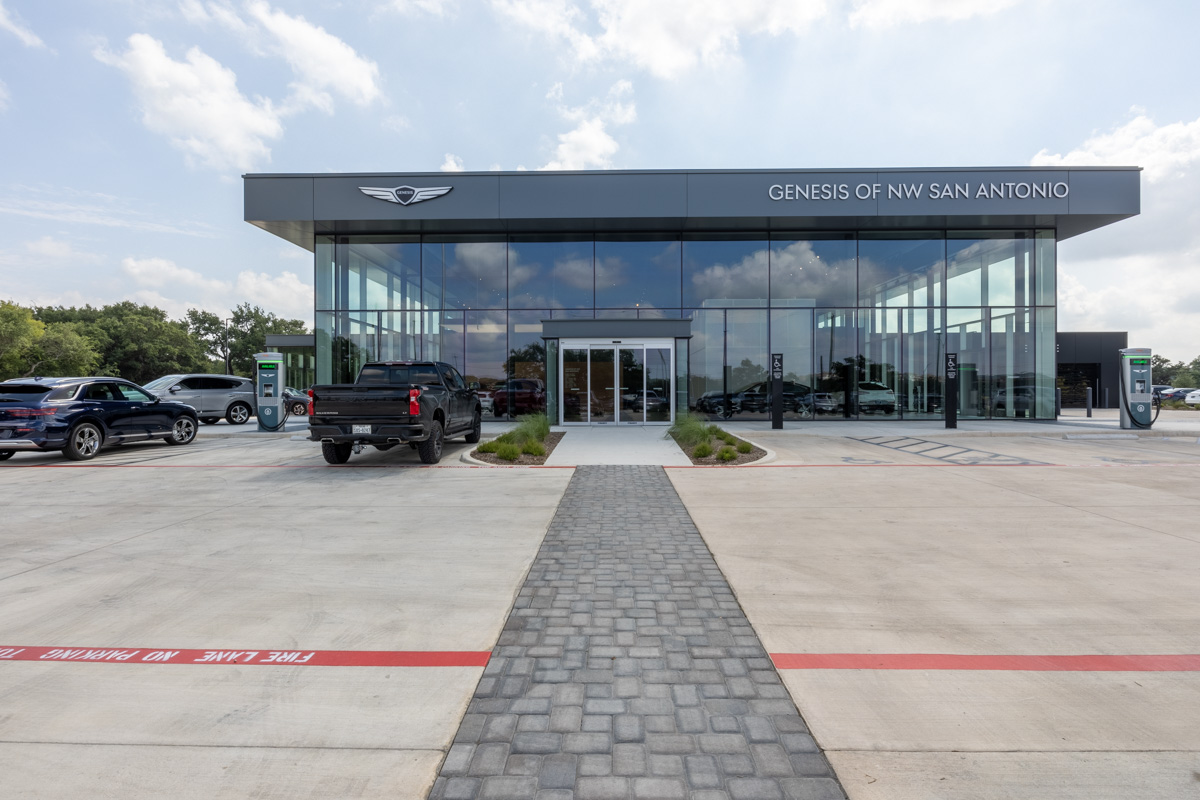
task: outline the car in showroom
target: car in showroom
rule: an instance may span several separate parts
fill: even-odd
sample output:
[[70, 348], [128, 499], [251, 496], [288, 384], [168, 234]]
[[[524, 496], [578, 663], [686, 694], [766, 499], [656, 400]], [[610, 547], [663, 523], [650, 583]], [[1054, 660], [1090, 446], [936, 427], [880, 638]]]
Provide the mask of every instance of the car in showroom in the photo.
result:
[[[229, 424], [238, 425], [246, 423], [256, 412], [256, 396], [254, 382], [250, 379], [232, 375], [206, 374], [174, 374], [161, 377], [145, 384], [145, 388], [160, 398], [184, 403], [195, 409], [201, 422], [205, 424], [214, 424], [224, 417]], [[288, 410], [292, 410], [293, 403], [289, 403]], [[307, 397], [303, 404], [307, 408]]]
[[506, 383], [498, 384], [492, 395], [493, 416], [500, 417], [509, 414], [514, 416], [524, 414], [542, 412], [546, 411], [546, 393], [544, 381], [537, 379], [510, 379]]
[[80, 461], [93, 459], [104, 446], [161, 439], [172, 445], [187, 445], [195, 439], [198, 425], [197, 411], [187, 404], [162, 399], [127, 380], [108, 377], [15, 379], [0, 382], [0, 461], [9, 459], [18, 452], [61, 451], [70, 459]]
[[[1016, 386], [1011, 388], [1012, 410], [1019, 412], [1032, 412], [1036, 406], [1036, 388], [1032, 386]], [[1010, 390], [1000, 389], [995, 392], [992, 405], [994, 413], [1005, 413], [1009, 410], [1008, 406]]]

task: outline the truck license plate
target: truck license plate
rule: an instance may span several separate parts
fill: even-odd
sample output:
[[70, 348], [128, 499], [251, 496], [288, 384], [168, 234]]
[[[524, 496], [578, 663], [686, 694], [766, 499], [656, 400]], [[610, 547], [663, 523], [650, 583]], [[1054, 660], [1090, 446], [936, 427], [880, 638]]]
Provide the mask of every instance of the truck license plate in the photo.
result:
[[352, 426], [352, 434], [372, 434], [372, 426], [368, 424], [362, 425], [356, 425], [358, 424]]

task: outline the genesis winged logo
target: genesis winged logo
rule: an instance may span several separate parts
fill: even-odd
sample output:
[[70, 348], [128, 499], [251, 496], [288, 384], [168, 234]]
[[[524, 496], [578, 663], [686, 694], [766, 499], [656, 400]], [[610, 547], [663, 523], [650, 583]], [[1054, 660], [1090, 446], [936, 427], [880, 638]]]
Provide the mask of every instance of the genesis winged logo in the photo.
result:
[[452, 186], [418, 188], [405, 185], [393, 188], [371, 187], [359, 187], [360, 191], [371, 197], [406, 206], [443, 196], [452, 190]]

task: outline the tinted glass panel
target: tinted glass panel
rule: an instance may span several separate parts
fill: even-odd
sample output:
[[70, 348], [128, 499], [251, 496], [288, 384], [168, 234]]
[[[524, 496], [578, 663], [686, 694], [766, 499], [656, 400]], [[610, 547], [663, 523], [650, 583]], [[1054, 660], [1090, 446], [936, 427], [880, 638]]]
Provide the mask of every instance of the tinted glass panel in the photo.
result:
[[739, 418], [752, 419], [766, 419], [768, 412], [768, 395], [762, 384], [768, 377], [769, 356], [767, 351], [768, 335], [768, 311], [730, 310], [726, 314], [726, 390], [732, 394], [730, 412]]
[[339, 265], [339, 276], [344, 282], [348, 309], [415, 309], [420, 307], [420, 246], [415, 242], [356, 240], [338, 251], [345, 254], [345, 262]]
[[724, 368], [725, 310], [691, 310], [684, 313], [692, 319], [691, 328], [692, 337], [689, 341], [688, 402], [691, 410], [704, 414], [714, 414], [725, 407]]
[[852, 417], [852, 394], [856, 387], [858, 358], [857, 331], [855, 311], [851, 309], [819, 311], [815, 314], [814, 343], [815, 392], [814, 403], [818, 408], [825, 407], [826, 417]]
[[545, 342], [541, 338], [541, 320], [549, 315], [544, 311], [515, 311], [508, 314], [508, 333], [509, 339], [506, 366], [508, 379], [525, 381], [532, 391], [526, 390], [521, 397], [521, 405], [508, 409], [510, 414], [523, 414], [546, 410], [546, 355]]
[[1055, 230], [1041, 230], [1036, 232], [1036, 304], [1044, 306], [1053, 306], [1056, 301], [1056, 251]]
[[985, 234], [953, 233], [947, 244], [947, 306], [1011, 305], [1026, 305], [1032, 300], [1033, 280], [1032, 240], [1025, 231], [1001, 234], [989, 233]]
[[469, 309], [504, 308], [506, 304], [507, 278], [507, 244], [502, 241], [459, 241], [444, 243], [442, 250], [443, 292], [444, 307]]
[[942, 381], [945, 346], [942, 318], [944, 313], [942, 309], [918, 308], [900, 312], [904, 338], [903, 373], [900, 388], [899, 404], [904, 416], [908, 418], [941, 418], [944, 413]]
[[772, 306], [854, 306], [856, 293], [856, 243], [853, 237], [839, 235], [827, 238], [772, 239], [770, 259], [770, 292]]
[[677, 308], [681, 306], [681, 247], [679, 241], [661, 240], [637, 241], [600, 241], [596, 241], [596, 307], [601, 308]]
[[901, 392], [902, 359], [901, 312], [896, 309], [859, 309], [861, 357], [858, 362], [856, 389], [852, 392], [852, 412], [874, 418], [896, 418], [898, 414], [898, 396]]
[[769, 267], [769, 247], [767, 241], [708, 241], [688, 240], [683, 242], [683, 303], [690, 306], [711, 308], [716, 307], [767, 306]]
[[946, 310], [947, 320], [946, 352], [958, 352], [958, 417], [963, 418], [977, 418], [985, 416], [987, 404], [986, 377], [989, 369], [983, 315], [983, 310], [979, 308], [951, 308]]
[[812, 366], [813, 344], [813, 311], [804, 309], [785, 309], [771, 311], [771, 338], [770, 351], [783, 355], [784, 381], [805, 387], [806, 391], [797, 390], [794, 397], [789, 397], [785, 386], [784, 419], [808, 419], [814, 412], [829, 413], [831, 409], [827, 403], [817, 410], [810, 394], [813, 385]]
[[865, 233], [860, 239], [858, 248], [859, 288], [859, 305], [879, 307], [888, 306], [937, 306], [941, 304], [945, 243], [945, 239], [920, 236], [880, 236]]
[[502, 311], [470, 311], [466, 313], [465, 358], [465, 368], [462, 361], [456, 363], [453, 357], [443, 359], [462, 371], [467, 381], [478, 381], [482, 385], [489, 385], [504, 380], [507, 350], [506, 337], [506, 314]]
[[534, 241], [515, 238], [510, 242], [508, 255], [509, 305], [514, 308], [593, 308], [595, 298], [594, 245], [593, 240], [557, 241]]

